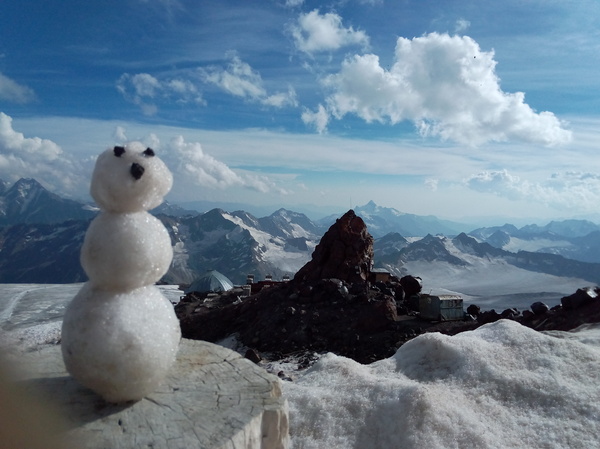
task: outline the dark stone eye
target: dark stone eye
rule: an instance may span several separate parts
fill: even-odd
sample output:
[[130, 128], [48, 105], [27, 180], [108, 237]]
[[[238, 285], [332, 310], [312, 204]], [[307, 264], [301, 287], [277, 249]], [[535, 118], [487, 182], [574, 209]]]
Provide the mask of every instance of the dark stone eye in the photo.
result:
[[137, 180], [139, 180], [142, 176], [143, 175], [145, 170], [144, 167], [137, 163], [133, 163], [131, 166], [130, 171], [131, 175]]
[[142, 153], [146, 156], [150, 157], [155, 156], [155, 155], [154, 151], [150, 148], [148, 148]]
[[120, 157], [121, 155], [125, 153], [125, 148], [121, 146], [115, 146], [113, 150], [114, 154], [116, 157]]

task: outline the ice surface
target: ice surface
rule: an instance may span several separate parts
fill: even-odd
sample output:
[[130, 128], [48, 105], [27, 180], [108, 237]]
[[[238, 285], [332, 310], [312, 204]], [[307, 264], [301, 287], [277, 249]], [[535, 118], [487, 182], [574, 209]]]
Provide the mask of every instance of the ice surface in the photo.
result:
[[91, 282], [106, 289], [123, 291], [155, 283], [168, 271], [173, 255], [170, 237], [164, 225], [156, 218], [145, 211], [132, 213], [120, 213], [102, 212], [92, 221], [86, 233], [81, 254], [81, 263]]
[[[403, 345], [393, 357], [370, 365], [361, 365], [349, 359], [328, 354], [295, 383], [284, 382], [284, 392], [289, 398], [293, 448], [349, 448], [372, 449], [525, 448], [583, 448], [600, 447], [597, 431], [600, 419], [600, 326], [586, 327], [578, 332], [545, 334], [536, 332], [511, 321], [502, 320], [452, 337], [436, 333], [423, 335]], [[560, 339], [555, 335], [569, 335]]]
[[[112, 148], [105, 151], [97, 159], [91, 182], [91, 194], [98, 205], [105, 210], [115, 212], [135, 212], [143, 210], [149, 210], [161, 204], [165, 195], [170, 191], [173, 181], [172, 174], [166, 166], [157, 156], [149, 155], [144, 145], [139, 142], [131, 142], [125, 146], [125, 152], [118, 157]], [[131, 173], [132, 164], [139, 164], [143, 169], [143, 174], [137, 179]]]
[[140, 399], [155, 390], [166, 374], [175, 359], [180, 337], [180, 327], [172, 305], [155, 286], [147, 286], [124, 293], [113, 293], [94, 288], [87, 282], [66, 309], [62, 329], [62, 353], [68, 372], [82, 384], [97, 392], [110, 402], [120, 402]]

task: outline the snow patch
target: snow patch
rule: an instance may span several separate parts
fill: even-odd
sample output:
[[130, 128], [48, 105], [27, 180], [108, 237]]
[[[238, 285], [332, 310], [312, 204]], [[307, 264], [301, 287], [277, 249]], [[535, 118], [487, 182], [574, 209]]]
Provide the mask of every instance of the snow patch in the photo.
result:
[[284, 382], [284, 392], [290, 402], [290, 419], [293, 448], [305, 448], [418, 449], [479, 448], [483, 449], [538, 448], [552, 449], [597, 447], [596, 431], [600, 409], [600, 326], [582, 333], [572, 332], [567, 339], [539, 333], [513, 322], [503, 320], [453, 337], [435, 333], [420, 336], [403, 345], [393, 357], [368, 365], [362, 365], [343, 357], [327, 354], [295, 382]]

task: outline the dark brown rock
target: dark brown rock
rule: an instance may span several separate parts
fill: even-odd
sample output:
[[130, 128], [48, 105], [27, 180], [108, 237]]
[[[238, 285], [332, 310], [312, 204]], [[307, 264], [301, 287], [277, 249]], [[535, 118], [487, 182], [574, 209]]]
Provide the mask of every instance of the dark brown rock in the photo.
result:
[[531, 309], [535, 315], [541, 315], [547, 312], [548, 312], [549, 308], [545, 303], [539, 301], [534, 303], [530, 306], [532, 308]]
[[312, 255], [312, 259], [295, 274], [294, 281], [299, 282], [308, 282], [323, 279], [338, 279], [349, 283], [364, 281], [368, 278], [373, 262], [373, 237], [368, 233], [366, 225], [362, 219], [355, 214], [353, 210], [350, 210], [335, 222], [323, 236]]
[[254, 349], [250, 348], [246, 351], [245, 356], [245, 358], [257, 364], [262, 360], [262, 358], [259, 353]]
[[466, 311], [467, 311], [468, 314], [474, 317], [476, 317], [480, 314], [481, 310], [480, 307], [474, 304], [472, 304], [468, 306]]
[[561, 302], [562, 306], [565, 310], [572, 310], [576, 309], [597, 299], [600, 294], [600, 287], [591, 288], [593, 287], [587, 287], [582, 289], [578, 289], [574, 294], [561, 298]]

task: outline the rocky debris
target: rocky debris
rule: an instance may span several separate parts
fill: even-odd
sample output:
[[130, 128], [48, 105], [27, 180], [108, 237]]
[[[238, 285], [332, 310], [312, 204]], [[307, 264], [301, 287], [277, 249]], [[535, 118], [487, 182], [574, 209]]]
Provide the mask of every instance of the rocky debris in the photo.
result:
[[371, 289], [366, 282], [351, 285], [338, 279], [324, 279], [309, 283], [297, 284], [292, 282], [271, 287], [240, 302], [232, 299], [236, 292], [229, 292], [204, 302], [180, 302], [176, 307], [183, 333], [187, 338], [217, 341], [236, 332], [244, 345], [261, 352], [277, 353], [280, 357], [300, 350], [329, 351], [366, 363], [392, 355], [398, 347], [396, 343], [411, 329], [413, 325], [404, 325], [398, 318], [395, 299], [375, 289]]
[[[379, 288], [367, 282], [349, 283], [336, 279], [324, 279], [309, 283], [281, 283], [240, 301], [241, 288], [213, 297], [196, 297], [189, 295], [175, 307], [184, 337], [215, 342], [236, 333], [242, 343], [254, 351], [245, 356], [252, 359], [283, 359], [291, 354], [306, 352], [331, 352], [351, 358], [362, 363], [368, 363], [391, 356], [402, 344], [423, 333], [436, 332], [452, 335], [503, 319], [510, 319], [537, 330], [571, 330], [585, 323], [600, 322], [600, 299], [592, 295], [600, 291], [598, 287], [578, 290], [575, 294], [584, 300], [563, 299], [569, 306], [558, 305], [549, 309], [535, 307], [538, 313], [528, 310], [507, 309], [499, 313], [493, 310], [475, 312], [477, 306], [469, 307], [465, 321], [432, 322], [420, 318], [417, 313], [407, 311], [406, 302], [381, 292]], [[387, 284], [390, 292], [400, 283], [393, 276]], [[583, 297], [585, 291], [592, 293]]]
[[176, 308], [183, 334], [189, 338], [215, 341], [237, 332], [243, 345], [261, 352], [274, 352], [283, 355], [302, 350], [331, 351], [366, 363], [394, 354], [399, 342], [412, 328], [398, 320], [396, 296], [402, 297], [403, 288], [395, 277], [389, 282], [378, 282], [371, 284], [368, 280], [373, 259], [373, 240], [363, 220], [350, 210], [332, 225], [314, 251], [312, 259], [296, 275], [292, 281], [271, 286], [243, 300], [238, 299], [239, 292], [231, 291], [214, 298], [185, 298]]
[[522, 324], [537, 330], [561, 330], [566, 331], [574, 329], [584, 324], [600, 322], [600, 287], [587, 287], [577, 290], [574, 294], [561, 298], [561, 304], [555, 306], [540, 314], [530, 313], [524, 313], [519, 322]]
[[349, 211], [336, 221], [323, 236], [312, 255], [312, 259], [295, 274], [294, 281], [299, 282], [306, 282], [317, 281], [321, 279], [337, 279], [351, 283], [367, 280], [373, 263], [373, 237], [368, 233], [366, 224], [353, 210]]

